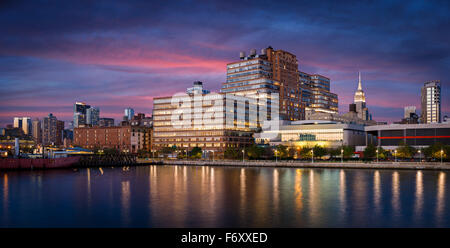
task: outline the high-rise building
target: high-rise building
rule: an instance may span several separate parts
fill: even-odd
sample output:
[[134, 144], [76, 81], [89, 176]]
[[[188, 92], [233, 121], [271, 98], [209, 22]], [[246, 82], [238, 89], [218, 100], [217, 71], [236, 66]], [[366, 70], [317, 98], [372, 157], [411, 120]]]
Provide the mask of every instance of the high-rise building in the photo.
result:
[[330, 90], [330, 79], [324, 76], [317, 74], [310, 74], [303, 72], [299, 72], [299, 79], [300, 83], [301, 95], [302, 102], [305, 107], [305, 119], [309, 119], [308, 116], [318, 112], [333, 114], [338, 114], [338, 98], [337, 94], [331, 93]]
[[227, 64], [227, 80], [222, 86], [221, 92], [225, 93], [257, 98], [260, 101], [268, 101], [269, 106], [271, 101], [268, 95], [272, 93], [279, 93], [280, 118], [286, 120], [301, 120], [305, 119], [305, 109], [329, 113], [338, 113], [338, 102], [337, 95], [330, 92], [330, 79], [318, 74], [311, 75], [298, 70], [298, 62], [296, 56], [288, 52], [281, 50], [274, 50], [271, 46], [266, 49], [262, 49], [261, 54], [257, 54], [255, 49], [251, 50], [250, 55], [246, 56], [245, 52], [240, 52], [240, 61], [234, 62]]
[[36, 144], [41, 144], [42, 142], [42, 136], [41, 121], [37, 118], [32, 121], [32, 135], [34, 140]]
[[133, 109], [130, 107], [129, 107], [125, 109], [124, 114], [124, 119], [126, 116], [126, 120], [129, 120], [127, 121], [131, 120], [134, 115], [134, 109]]
[[421, 117], [422, 123], [441, 123], [441, 84], [439, 80], [434, 81], [425, 82], [421, 90], [421, 106], [422, 110]]
[[57, 119], [51, 112], [47, 117], [43, 118], [42, 123], [42, 144], [45, 146], [51, 145], [58, 146], [62, 145], [63, 141], [63, 139], [64, 121], [57, 120]]
[[354, 103], [356, 106], [357, 117], [363, 120], [372, 120], [372, 118], [367, 107], [366, 106], [366, 101], [365, 94], [362, 88], [361, 77], [361, 73], [359, 73], [358, 87], [355, 93], [354, 98]]
[[97, 126], [99, 125], [100, 113], [100, 109], [97, 107], [91, 107], [86, 110], [86, 124], [92, 126]]
[[411, 116], [411, 114], [416, 114], [416, 106], [405, 106], [404, 109], [404, 118], [407, 119], [405, 118], [410, 118]]
[[32, 125], [31, 118], [29, 117], [14, 117], [14, 121], [13, 126], [15, 128], [21, 128], [23, 131], [25, 135], [31, 135], [32, 129]]
[[[262, 125], [263, 121], [268, 119], [266, 114], [270, 112], [275, 119], [278, 114], [278, 99], [274, 97], [274, 102], [268, 107], [266, 102], [257, 101], [257, 98], [231, 94], [203, 93], [208, 92], [200, 88], [194, 93], [188, 93], [184, 95], [178, 95], [167, 97], [162, 97], [154, 98], [153, 121], [153, 137], [152, 145], [156, 150], [161, 150], [165, 147], [175, 147], [179, 150], [186, 151], [198, 147], [205, 151], [222, 155], [227, 148], [240, 149], [253, 143], [253, 139], [252, 135], [257, 128]], [[263, 65], [262, 60], [252, 59], [248, 67], [256, 65], [258, 67]], [[240, 86], [230, 86], [234, 82], [228, 82], [222, 89], [226, 91]], [[246, 67], [246, 65], [229, 65], [228, 69], [232, 70], [239, 67]], [[263, 77], [263, 86], [259, 89], [265, 89], [264, 84], [271, 85], [267, 80], [270, 80]], [[265, 92], [255, 92], [254, 94], [265, 94]], [[236, 92], [242, 93], [244, 88]]]
[[99, 126], [102, 127], [107, 127], [114, 126], [115, 124], [115, 122], [113, 118], [99, 118]]
[[85, 103], [81, 102], [76, 102], [74, 105], [73, 128], [74, 127], [82, 127], [87, 125], [87, 116], [86, 118], [87, 113], [87, 109], [91, 108], [90, 107], [90, 105], [86, 105]]

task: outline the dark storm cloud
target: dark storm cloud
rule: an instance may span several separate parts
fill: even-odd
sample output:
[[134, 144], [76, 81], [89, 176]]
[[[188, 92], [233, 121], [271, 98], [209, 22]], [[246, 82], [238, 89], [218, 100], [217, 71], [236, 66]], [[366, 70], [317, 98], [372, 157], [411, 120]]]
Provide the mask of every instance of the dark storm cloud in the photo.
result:
[[[41, 115], [52, 110], [50, 102], [69, 110], [73, 101], [81, 99], [119, 116], [125, 106], [133, 105], [138, 111], [151, 112], [151, 97], [181, 91], [195, 80], [203, 80], [210, 89], [217, 90], [225, 79], [225, 64], [235, 60], [239, 51], [270, 46], [297, 54], [300, 70], [323, 74], [331, 78], [333, 91], [339, 94], [341, 111], [346, 111], [356, 86], [357, 72], [361, 69], [369, 107], [373, 105], [374, 117], [378, 120], [394, 120], [399, 118], [403, 105], [418, 104], [421, 84], [428, 80], [440, 79], [443, 84], [443, 98], [449, 98], [450, 60], [450, 3], [445, 1], [314, 1], [61, 1], [8, 1], [0, 4], [0, 87], [8, 86], [8, 91], [0, 94], [1, 122], [17, 113], [26, 114], [25, 107], [30, 106], [28, 115]], [[444, 99], [443, 108], [449, 114], [448, 100]], [[384, 108], [395, 108], [386, 112]]]

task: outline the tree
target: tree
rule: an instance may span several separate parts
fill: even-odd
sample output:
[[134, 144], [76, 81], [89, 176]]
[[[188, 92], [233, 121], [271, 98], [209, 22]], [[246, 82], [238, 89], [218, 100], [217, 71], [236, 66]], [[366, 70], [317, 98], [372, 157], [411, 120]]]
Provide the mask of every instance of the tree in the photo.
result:
[[273, 151], [272, 147], [268, 146], [263, 148], [263, 152], [262, 157], [265, 159], [272, 159], [274, 156], [274, 151]]
[[312, 157], [312, 153], [311, 151], [312, 149], [306, 146], [304, 147], [302, 147], [300, 151], [300, 157], [303, 159], [310, 159]]
[[330, 156], [331, 159], [334, 159], [339, 156], [340, 158], [341, 153], [340, 149], [328, 149], [327, 152]]
[[296, 156], [297, 152], [296, 148], [292, 147], [291, 146], [288, 150], [288, 158], [291, 159], [292, 159]]
[[105, 148], [103, 151], [105, 155], [116, 155], [120, 154], [120, 151], [118, 149], [112, 148]]
[[316, 144], [313, 148], [313, 153], [314, 157], [320, 158], [326, 155], [327, 153], [326, 149]]
[[350, 146], [342, 146], [343, 152], [343, 157], [346, 159], [351, 158], [354, 154], [354, 147]]
[[164, 147], [161, 149], [161, 153], [166, 154], [171, 154], [177, 149], [174, 147]]
[[436, 143], [431, 146], [427, 147], [423, 149], [424, 155], [428, 158], [440, 159], [441, 157], [441, 150], [442, 152], [442, 158], [445, 159], [450, 155], [450, 146], [448, 145], [444, 145], [438, 142], [439, 143]]
[[194, 147], [189, 153], [190, 157], [196, 159], [200, 159], [202, 156], [202, 149], [199, 147]]
[[412, 158], [416, 152], [414, 148], [407, 144], [402, 141], [403, 142], [400, 142], [399, 146], [397, 149], [397, 157], [402, 158]]
[[276, 151], [278, 158], [282, 159], [286, 159], [288, 156], [288, 154], [287, 147], [283, 145], [280, 145], [276, 146]]
[[374, 159], [372, 158], [376, 157], [376, 148], [373, 144], [369, 144], [365, 149], [363, 153], [364, 159], [367, 160]]
[[260, 159], [264, 151], [264, 148], [258, 146], [254, 144], [249, 147], [250, 148], [245, 149], [248, 157], [250, 159]]
[[228, 146], [224, 152], [224, 157], [227, 159], [238, 159], [239, 157], [239, 153], [238, 148], [229, 147]]

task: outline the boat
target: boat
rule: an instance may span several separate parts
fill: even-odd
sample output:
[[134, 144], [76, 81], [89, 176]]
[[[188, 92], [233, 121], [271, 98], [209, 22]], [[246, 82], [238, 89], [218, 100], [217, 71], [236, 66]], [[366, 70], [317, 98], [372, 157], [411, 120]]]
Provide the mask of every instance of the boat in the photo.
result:
[[80, 158], [79, 156], [72, 156], [70, 157], [46, 158], [0, 158], [0, 170], [19, 170], [42, 169], [49, 169], [66, 168], [70, 168], [75, 165], [79, 162]]

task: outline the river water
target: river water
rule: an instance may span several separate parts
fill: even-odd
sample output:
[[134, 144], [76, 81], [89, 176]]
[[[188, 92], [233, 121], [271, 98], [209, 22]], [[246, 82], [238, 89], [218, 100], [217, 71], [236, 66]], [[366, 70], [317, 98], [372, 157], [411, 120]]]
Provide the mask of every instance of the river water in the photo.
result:
[[254, 168], [193, 166], [142, 166], [128, 168], [116, 167], [69, 170], [0, 172], [0, 227], [450, 227], [450, 190], [449, 172], [440, 171], [387, 170], [337, 169]]

